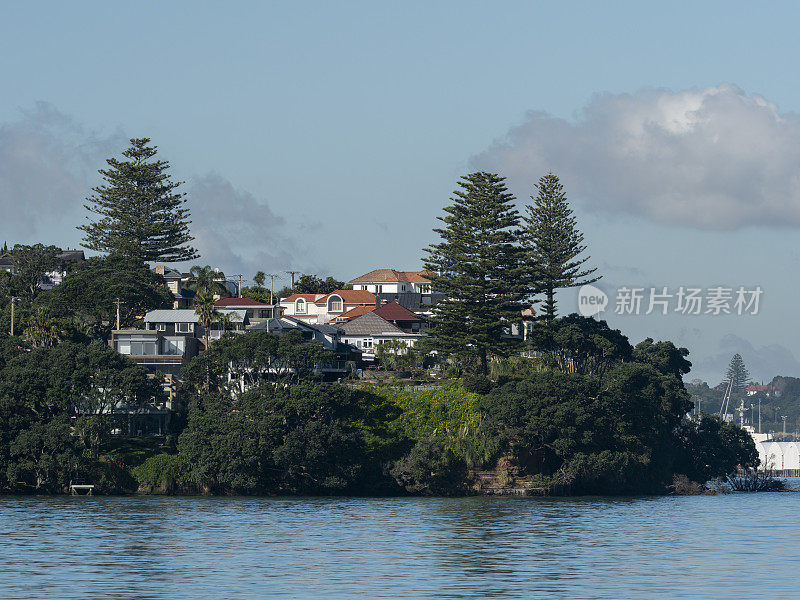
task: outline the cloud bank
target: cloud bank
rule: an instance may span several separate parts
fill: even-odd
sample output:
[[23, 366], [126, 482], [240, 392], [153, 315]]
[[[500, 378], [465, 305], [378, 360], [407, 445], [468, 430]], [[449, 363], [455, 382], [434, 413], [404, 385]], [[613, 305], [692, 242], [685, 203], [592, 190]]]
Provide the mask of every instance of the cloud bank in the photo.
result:
[[541, 112], [530, 112], [522, 124], [511, 129], [504, 138], [471, 160], [471, 167], [501, 172], [518, 193], [534, 194], [533, 187], [540, 176], [550, 170], [560, 176], [569, 197], [591, 210], [631, 214], [660, 223], [677, 224], [704, 229], [735, 229], [750, 225], [800, 226], [800, 116], [780, 112], [777, 106], [758, 95], [748, 95], [736, 86], [725, 84], [714, 87], [677, 91], [646, 89], [633, 94], [601, 94], [594, 97], [572, 122]]
[[[107, 136], [91, 131], [71, 117], [60, 112], [52, 105], [42, 102], [32, 109], [21, 111], [18, 119], [0, 124], [0, 243], [50, 243], [73, 247], [79, 246], [83, 234], [75, 228], [84, 222], [88, 214], [83, 205], [93, 186], [100, 182], [99, 169], [106, 167], [106, 159], [112, 156], [119, 158], [122, 150], [128, 146], [129, 138], [121, 130]], [[238, 189], [220, 174], [209, 174], [188, 178], [172, 170], [173, 179], [190, 181], [180, 188], [188, 193], [188, 205], [192, 220], [191, 230], [201, 257], [197, 262], [210, 263], [232, 273], [242, 273], [249, 278], [258, 270], [307, 268], [307, 257], [299, 252], [287, 230], [294, 230], [264, 202], [245, 190]], [[170, 156], [159, 156], [170, 161]]]
[[213, 266], [220, 266], [227, 274], [241, 273], [248, 279], [259, 270], [272, 270], [290, 268], [298, 262], [298, 247], [286, 233], [287, 228], [284, 218], [274, 213], [267, 203], [258, 200], [249, 192], [235, 188], [231, 182], [217, 174], [209, 174], [193, 180], [187, 191], [192, 220], [191, 230], [195, 238], [194, 244], [202, 256], [197, 262], [209, 263]]
[[[69, 116], [63, 114], [50, 104], [42, 102], [30, 110], [24, 110], [16, 121], [0, 124], [0, 235], [11, 244], [45, 240], [59, 228], [58, 239], [70, 239], [63, 229], [80, 223], [83, 218], [83, 201], [89, 193], [90, 181], [96, 181], [96, 170], [106, 165], [104, 159], [122, 148], [127, 140], [120, 132], [109, 135], [101, 135], [88, 130]], [[77, 234], [72, 246], [77, 245]]]

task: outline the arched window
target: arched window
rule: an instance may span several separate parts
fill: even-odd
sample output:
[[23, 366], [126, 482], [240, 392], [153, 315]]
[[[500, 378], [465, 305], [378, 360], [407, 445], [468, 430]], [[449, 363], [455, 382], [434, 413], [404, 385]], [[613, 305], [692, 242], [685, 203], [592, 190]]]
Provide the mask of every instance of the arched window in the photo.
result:
[[328, 312], [342, 312], [343, 308], [343, 302], [341, 297], [337, 295], [334, 295], [329, 298], [328, 303]]
[[301, 314], [305, 314], [307, 309], [306, 302], [303, 298], [301, 298], [296, 301], [296, 313]]

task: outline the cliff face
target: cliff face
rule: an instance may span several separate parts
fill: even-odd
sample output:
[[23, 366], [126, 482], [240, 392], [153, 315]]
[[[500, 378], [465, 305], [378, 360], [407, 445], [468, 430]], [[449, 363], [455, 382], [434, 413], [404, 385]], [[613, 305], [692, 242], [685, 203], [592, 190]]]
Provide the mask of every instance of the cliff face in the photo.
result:
[[562, 486], [555, 486], [551, 484], [543, 484], [540, 478], [529, 475], [521, 475], [519, 466], [511, 456], [504, 456], [498, 462], [494, 469], [488, 470], [472, 470], [470, 474], [473, 492], [478, 495], [511, 496], [535, 496], [568, 495], [568, 490]]

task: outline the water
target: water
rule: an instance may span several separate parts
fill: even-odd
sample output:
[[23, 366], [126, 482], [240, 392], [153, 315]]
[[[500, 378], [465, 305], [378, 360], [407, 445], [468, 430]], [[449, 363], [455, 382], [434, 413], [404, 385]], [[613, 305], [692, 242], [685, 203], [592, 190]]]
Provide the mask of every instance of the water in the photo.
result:
[[112, 497], [0, 498], [0, 598], [204, 599], [307, 598], [578, 598], [582, 599], [661, 598], [792, 598], [800, 596], [800, 531], [797, 526], [800, 493], [621, 499], [466, 498], [460, 499], [369, 499]]

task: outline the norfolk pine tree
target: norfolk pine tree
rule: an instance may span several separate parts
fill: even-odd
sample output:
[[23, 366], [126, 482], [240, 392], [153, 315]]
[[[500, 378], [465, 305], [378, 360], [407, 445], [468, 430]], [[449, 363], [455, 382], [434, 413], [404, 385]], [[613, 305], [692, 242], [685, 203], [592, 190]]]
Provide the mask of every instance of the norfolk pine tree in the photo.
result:
[[100, 218], [78, 228], [87, 234], [83, 239], [84, 247], [97, 251], [134, 257], [144, 261], [171, 263], [198, 258], [196, 250], [188, 245], [193, 239], [189, 232], [189, 211], [185, 207], [185, 194], [175, 191], [183, 182], [173, 182], [167, 172], [169, 165], [167, 161], [153, 160], [158, 148], [148, 146], [149, 138], [130, 139], [131, 146], [121, 154], [129, 160], [106, 159], [110, 168], [99, 171], [106, 183], [92, 190], [96, 193], [88, 198], [85, 208]]
[[534, 201], [534, 205], [527, 205], [523, 217], [522, 243], [527, 253], [527, 260], [530, 277], [536, 282], [534, 287], [536, 292], [544, 294], [545, 298], [543, 306], [545, 321], [549, 323], [555, 318], [556, 310], [555, 291], [560, 288], [577, 287], [600, 280], [600, 276], [592, 276], [596, 268], [584, 269], [583, 265], [589, 260], [589, 256], [579, 258], [586, 248], [583, 244], [583, 235], [576, 227], [577, 222], [569, 206], [562, 186], [557, 176], [550, 172], [539, 179], [537, 196], [530, 196]]
[[744, 391], [750, 380], [750, 375], [741, 355], [737, 353], [731, 359], [726, 375], [728, 381], [732, 381], [731, 391], [735, 394]]
[[435, 347], [446, 352], [478, 359], [478, 373], [486, 375], [488, 371], [488, 356], [492, 354], [505, 355], [519, 343], [504, 335], [512, 323], [518, 322], [527, 287], [521, 267], [521, 251], [516, 242], [520, 216], [513, 205], [515, 198], [507, 191], [503, 177], [493, 173], [477, 172], [461, 177], [450, 206], [444, 208], [446, 215], [439, 218], [446, 226], [434, 230], [441, 238], [441, 242], [425, 249], [428, 254], [425, 267], [440, 274], [432, 277], [433, 288], [445, 294], [446, 299], [436, 304], [432, 321]]

